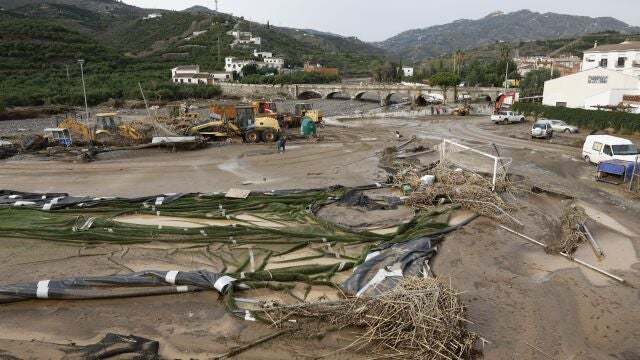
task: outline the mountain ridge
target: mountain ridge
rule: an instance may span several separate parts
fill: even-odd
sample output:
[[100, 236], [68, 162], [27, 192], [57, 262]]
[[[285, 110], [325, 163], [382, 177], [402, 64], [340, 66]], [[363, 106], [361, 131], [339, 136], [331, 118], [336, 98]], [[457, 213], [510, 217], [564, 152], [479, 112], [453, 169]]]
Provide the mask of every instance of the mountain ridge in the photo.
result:
[[414, 61], [440, 56], [448, 53], [452, 53], [457, 49], [469, 49], [501, 41], [508, 42], [520, 42], [555, 39], [579, 36], [584, 34], [607, 31], [617, 31], [625, 33], [639, 32], [640, 28], [632, 26], [612, 17], [600, 17], [596, 18], [547, 12], [541, 13], [528, 10], [520, 10], [511, 13], [493, 12], [479, 19], [459, 19], [447, 24], [436, 25], [424, 28], [410, 29], [383, 41], [372, 43], [388, 52], [393, 56], [399, 56]]

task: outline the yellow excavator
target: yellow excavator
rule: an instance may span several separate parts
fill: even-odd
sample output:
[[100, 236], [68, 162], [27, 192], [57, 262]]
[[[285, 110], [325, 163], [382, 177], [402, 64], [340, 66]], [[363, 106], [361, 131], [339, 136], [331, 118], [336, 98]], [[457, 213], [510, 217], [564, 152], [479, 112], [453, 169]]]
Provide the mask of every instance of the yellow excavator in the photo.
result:
[[277, 120], [269, 117], [255, 117], [255, 108], [252, 106], [235, 106], [235, 119], [230, 119], [226, 116], [222, 116], [222, 119], [216, 120], [203, 124], [195, 126], [191, 128], [191, 133], [197, 135], [216, 140], [222, 140], [234, 137], [241, 137], [245, 143], [256, 143], [261, 141], [268, 142], [274, 142], [278, 140], [281, 134], [281, 129]]
[[138, 130], [128, 125], [122, 123], [121, 118], [117, 113], [100, 113], [96, 115], [96, 122], [95, 126], [92, 130], [86, 125], [78, 121], [76, 118], [70, 117], [58, 125], [59, 128], [67, 128], [73, 136], [79, 136], [87, 142], [90, 143], [94, 141], [98, 143], [108, 143], [120, 140], [136, 141], [140, 141], [145, 138], [145, 134]]
[[198, 112], [190, 112], [187, 104], [179, 102], [173, 102], [166, 105], [167, 110], [169, 119], [182, 118], [195, 119], [199, 118]]

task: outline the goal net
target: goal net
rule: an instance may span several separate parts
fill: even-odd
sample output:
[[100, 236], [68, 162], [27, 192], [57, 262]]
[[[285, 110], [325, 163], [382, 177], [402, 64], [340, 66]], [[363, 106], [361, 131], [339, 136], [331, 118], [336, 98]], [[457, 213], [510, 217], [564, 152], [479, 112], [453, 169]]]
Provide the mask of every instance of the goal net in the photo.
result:
[[511, 158], [499, 156], [498, 150], [495, 144], [488, 144], [476, 146], [468, 146], [446, 139], [444, 139], [440, 146], [440, 158], [441, 162], [452, 164], [465, 170], [473, 172], [477, 174], [489, 177], [493, 191], [495, 191], [496, 184], [505, 180], [510, 166], [512, 162]]

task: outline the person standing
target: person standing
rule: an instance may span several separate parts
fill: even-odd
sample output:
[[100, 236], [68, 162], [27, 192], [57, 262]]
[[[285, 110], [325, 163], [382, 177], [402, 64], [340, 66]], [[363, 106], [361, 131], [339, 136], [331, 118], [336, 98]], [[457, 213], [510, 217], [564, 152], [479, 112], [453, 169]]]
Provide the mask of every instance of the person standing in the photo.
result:
[[436, 105], [436, 114], [439, 115], [440, 115], [441, 109], [439, 104], [437, 107]]
[[432, 117], [434, 115], [435, 111], [434, 105], [431, 105], [430, 109]]
[[282, 134], [279, 139], [278, 142], [278, 153], [280, 153], [282, 151], [284, 153], [286, 149], [285, 150], [286, 146], [287, 136], [286, 134]]

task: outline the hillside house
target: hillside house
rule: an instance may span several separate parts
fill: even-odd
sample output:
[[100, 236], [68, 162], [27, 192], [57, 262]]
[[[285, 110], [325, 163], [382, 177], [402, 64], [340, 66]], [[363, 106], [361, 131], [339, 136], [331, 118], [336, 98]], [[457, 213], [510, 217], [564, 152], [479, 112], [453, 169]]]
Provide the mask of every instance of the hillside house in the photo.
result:
[[403, 75], [405, 77], [413, 77], [414, 75], [414, 68], [412, 67], [402, 67]]
[[231, 72], [211, 72], [213, 73], [200, 72], [200, 69], [198, 65], [188, 65], [186, 66], [179, 66], [172, 69], [172, 82], [179, 84], [191, 84], [195, 85], [200, 84], [212, 85], [217, 82], [229, 82], [234, 80]]
[[603, 68], [622, 73], [631, 76], [640, 77], [640, 41], [631, 42], [627, 41], [620, 44], [602, 45], [595, 43], [593, 48], [585, 50], [582, 65], [582, 71], [598, 68]]

